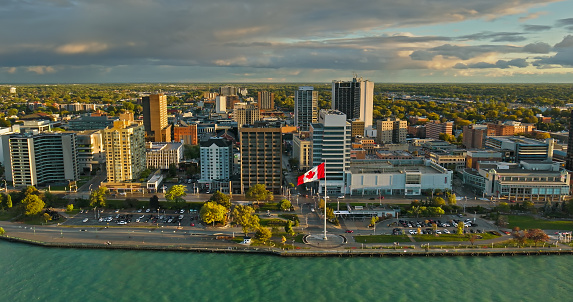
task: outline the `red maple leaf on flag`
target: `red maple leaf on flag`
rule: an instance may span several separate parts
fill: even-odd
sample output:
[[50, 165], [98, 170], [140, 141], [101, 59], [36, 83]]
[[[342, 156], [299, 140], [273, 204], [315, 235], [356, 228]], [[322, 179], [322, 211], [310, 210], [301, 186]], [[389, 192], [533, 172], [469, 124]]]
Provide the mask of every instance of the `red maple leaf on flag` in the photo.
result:
[[308, 179], [312, 179], [314, 177], [315, 173], [314, 171], [309, 171], [306, 176]]

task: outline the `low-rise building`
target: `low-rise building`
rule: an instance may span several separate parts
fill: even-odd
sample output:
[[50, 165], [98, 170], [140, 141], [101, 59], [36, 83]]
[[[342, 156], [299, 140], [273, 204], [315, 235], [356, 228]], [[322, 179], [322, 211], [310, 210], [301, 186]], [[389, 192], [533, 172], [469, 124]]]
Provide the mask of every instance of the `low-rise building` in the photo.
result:
[[151, 168], [167, 170], [171, 164], [179, 165], [183, 158], [183, 147], [182, 143], [170, 143], [162, 142], [158, 143], [152, 142], [146, 142], [146, 164], [147, 168]]

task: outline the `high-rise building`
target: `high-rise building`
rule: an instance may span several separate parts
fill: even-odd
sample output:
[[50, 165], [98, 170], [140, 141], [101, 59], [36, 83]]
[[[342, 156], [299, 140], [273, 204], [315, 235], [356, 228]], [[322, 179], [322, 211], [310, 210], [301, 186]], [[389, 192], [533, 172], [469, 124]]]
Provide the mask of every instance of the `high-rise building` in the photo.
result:
[[232, 177], [233, 162], [234, 158], [233, 155], [232, 144], [229, 140], [218, 137], [216, 138], [210, 138], [209, 140], [200, 143], [201, 177], [198, 182], [210, 188], [213, 181], [221, 181], [228, 180]]
[[463, 127], [463, 145], [468, 149], [483, 149], [485, 145], [485, 140], [487, 136], [488, 130], [487, 125], [468, 125]]
[[401, 143], [405, 143], [408, 129], [407, 128], [407, 121], [398, 119], [399, 118], [393, 119], [388, 118], [385, 120], [377, 120], [377, 142], [381, 144]]
[[190, 124], [192, 125], [179, 126], [175, 126], [174, 129], [174, 141], [177, 142], [183, 142], [183, 144], [193, 145], [197, 145], [198, 143], [197, 124]]
[[352, 81], [332, 81], [332, 101], [331, 105], [333, 110], [338, 110], [346, 114], [347, 118], [351, 120], [357, 119], [365, 121], [365, 128], [371, 128], [373, 123], [373, 97], [374, 83], [355, 76]]
[[[333, 110], [320, 110], [318, 122], [311, 124], [310, 131], [310, 135], [312, 143], [312, 166], [316, 166], [326, 161], [326, 167], [325, 171], [327, 188], [327, 194], [336, 194], [345, 193], [346, 189], [346, 174], [349, 170], [350, 166], [351, 134], [351, 126], [345, 114], [339, 111]], [[318, 186], [318, 192], [324, 193], [325, 180], [320, 180]]]
[[573, 109], [571, 112], [571, 116], [569, 128], [568, 147], [567, 151], [566, 168], [571, 171], [573, 170]]
[[127, 182], [136, 179], [139, 175], [146, 167], [146, 158], [145, 135], [144, 126], [124, 120], [114, 121], [113, 127], [109, 127], [103, 130], [104, 138], [104, 143], [106, 154], [107, 182], [114, 183]]
[[159, 142], [171, 142], [171, 127], [168, 123], [167, 110], [167, 97], [163, 94], [151, 94], [153, 95], [142, 97], [143, 117], [144, 125], [147, 139], [150, 141]]
[[87, 172], [97, 171], [102, 167], [105, 162], [105, 152], [103, 142], [103, 135], [101, 130], [86, 130], [76, 132], [76, 138], [78, 154], [78, 164], [80, 171]]
[[351, 121], [351, 125], [352, 141], [354, 141], [356, 137], [363, 137], [365, 133], [365, 125], [364, 121], [355, 119]]
[[439, 134], [444, 133], [452, 136], [453, 122], [446, 122], [442, 123], [438, 122], [428, 122], [426, 125], [426, 138], [439, 139]]
[[314, 91], [314, 87], [308, 86], [302, 86], [295, 92], [294, 109], [294, 120], [295, 126], [299, 128], [299, 131], [308, 131], [311, 123], [316, 123], [318, 114], [318, 92]]
[[227, 97], [225, 96], [217, 96], [216, 99], [216, 104], [215, 102], [216, 107], [215, 112], [218, 113], [226, 113], [227, 111]]
[[25, 134], [9, 134], [2, 137], [5, 157], [5, 170], [6, 180], [12, 182], [13, 187], [21, 187], [41, 185], [68, 183], [70, 181], [75, 181], [79, 179], [78, 156], [76, 137], [75, 133], [37, 133], [35, 134], [27, 133]]
[[[297, 160], [297, 164], [296, 169], [303, 170], [311, 168], [310, 166], [311, 158], [311, 152], [310, 154], [311, 147], [311, 143], [308, 132], [301, 132], [301, 133], [293, 135], [293, 146], [292, 157]], [[296, 167], [292, 167], [293, 169]]]
[[257, 123], [240, 128], [240, 134], [241, 174], [241, 191], [243, 194], [251, 187], [257, 184], [264, 184], [266, 188], [276, 194], [280, 194], [283, 177], [282, 170], [282, 135], [280, 125], [266, 122], [257, 122]]
[[273, 110], [274, 108], [274, 93], [272, 93], [268, 91], [261, 91], [259, 92], [258, 93], [258, 105], [260, 110]]
[[220, 95], [223, 96], [237, 95], [237, 88], [232, 86], [223, 86], [221, 87], [220, 88]]
[[260, 111], [256, 103], [236, 103], [233, 112], [233, 119], [236, 121], [239, 128], [243, 126], [243, 125], [252, 124], [260, 120]]

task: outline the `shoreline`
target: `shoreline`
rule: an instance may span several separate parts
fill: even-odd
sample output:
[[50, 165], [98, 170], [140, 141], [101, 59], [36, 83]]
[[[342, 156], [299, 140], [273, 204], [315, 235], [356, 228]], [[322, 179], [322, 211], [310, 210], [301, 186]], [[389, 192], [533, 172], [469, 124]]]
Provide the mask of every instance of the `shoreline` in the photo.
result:
[[237, 247], [229, 245], [225, 248], [175, 245], [113, 244], [78, 243], [64, 242], [49, 242], [29, 239], [11, 236], [1, 235], [0, 240], [12, 243], [18, 243], [48, 248], [89, 249], [128, 250], [182, 252], [211, 253], [260, 254], [284, 257], [441, 257], [494, 256], [522, 256], [545, 255], [573, 255], [573, 249], [564, 249], [556, 247], [552, 248], [547, 247], [497, 248], [447, 249], [431, 249], [427, 250], [421, 249], [404, 248], [404, 247], [393, 249], [370, 248], [362, 249], [319, 249], [315, 248], [305, 249], [295, 249], [283, 250], [275, 248], [261, 247], [251, 247], [249, 246]]

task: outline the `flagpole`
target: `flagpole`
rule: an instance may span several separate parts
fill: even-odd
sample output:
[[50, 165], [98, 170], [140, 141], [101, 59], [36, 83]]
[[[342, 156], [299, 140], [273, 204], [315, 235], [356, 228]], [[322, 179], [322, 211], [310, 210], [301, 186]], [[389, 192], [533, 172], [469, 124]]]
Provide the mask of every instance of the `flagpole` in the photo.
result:
[[327, 209], [326, 211], [327, 205], [327, 190], [326, 165], [326, 158], [324, 161], [324, 203], [325, 201], [324, 208], [324, 240], [327, 240], [326, 229], [326, 223]]

